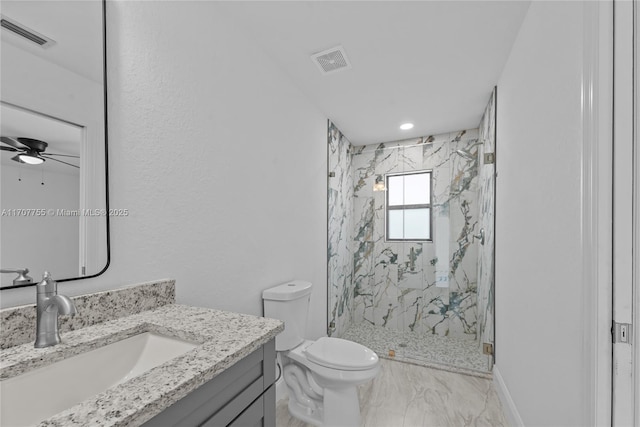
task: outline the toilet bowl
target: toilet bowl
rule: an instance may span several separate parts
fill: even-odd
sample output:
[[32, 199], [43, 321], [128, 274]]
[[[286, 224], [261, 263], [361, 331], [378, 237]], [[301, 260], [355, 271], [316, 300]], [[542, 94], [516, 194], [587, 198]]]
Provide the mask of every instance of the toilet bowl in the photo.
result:
[[337, 338], [322, 337], [315, 341], [304, 339], [302, 335], [305, 331], [311, 288], [310, 282], [295, 281], [263, 291], [265, 316], [284, 320], [286, 330], [276, 337], [276, 350], [281, 358], [283, 366], [283, 374], [289, 397], [289, 411], [295, 417], [313, 425], [322, 426], [358, 426], [360, 422], [360, 411], [357, 386], [373, 379], [379, 371], [379, 357], [371, 350], [364, 346], [350, 341]]
[[373, 379], [379, 371], [379, 363], [377, 355], [369, 349], [359, 344], [341, 339], [324, 337], [314, 342], [307, 340], [292, 350], [282, 353], [289, 362], [284, 368], [285, 381], [289, 390], [289, 411], [296, 417], [314, 425], [329, 426], [358, 426], [360, 422], [360, 413], [357, 386]]

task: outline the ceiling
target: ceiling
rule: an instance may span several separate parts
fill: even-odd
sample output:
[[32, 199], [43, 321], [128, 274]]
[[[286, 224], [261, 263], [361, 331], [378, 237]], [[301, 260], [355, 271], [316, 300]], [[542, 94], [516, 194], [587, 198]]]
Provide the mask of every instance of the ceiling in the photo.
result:
[[[2, 0], [2, 17], [7, 18], [55, 41], [53, 45], [46, 48], [42, 48], [3, 28], [1, 32], [1, 41], [3, 46], [7, 43], [86, 78], [102, 85], [103, 79], [103, 60], [102, 3], [98, 1], [20, 0]], [[14, 107], [3, 103], [0, 108], [0, 131], [3, 136], [26, 137], [43, 140], [49, 144], [45, 152], [69, 155], [79, 155], [83, 131], [81, 127], [37, 113]], [[78, 169], [47, 159], [43, 165], [31, 166], [47, 172], [78, 174]], [[10, 159], [16, 154], [6, 151], [2, 151], [1, 163], [16, 166]], [[57, 157], [61, 160], [78, 165], [80, 160]]]
[[2, 42], [7, 42], [100, 84], [103, 82], [103, 59], [102, 6], [101, 2], [89, 0], [85, 1], [31, 0], [2, 0], [2, 15], [25, 26], [34, 31], [54, 40], [55, 44], [47, 48], [43, 48], [25, 40], [9, 31], [2, 29]]
[[[441, 133], [477, 127], [493, 87], [497, 82], [529, 5], [529, 1], [425, 1], [353, 1], [228, 1], [215, 3], [227, 11], [320, 111], [335, 123], [353, 144], [361, 145]], [[1, 38], [95, 81], [102, 82], [102, 61], [100, 32], [95, 30], [101, 23], [100, 1], [21, 1], [2, 0], [2, 14], [56, 40], [57, 44], [47, 49], [31, 46], [4, 30]], [[323, 76], [310, 58], [312, 54], [339, 45], [343, 46], [352, 65], [351, 69]], [[399, 124], [411, 121], [416, 126], [410, 131], [400, 131]]]
[[[219, 3], [252, 37], [314, 105], [336, 124], [353, 144], [362, 145], [448, 132], [477, 127], [492, 90], [498, 80], [529, 5], [529, 1], [244, 1]], [[310, 59], [310, 55], [342, 44], [351, 63], [351, 69], [323, 75]], [[400, 131], [399, 125], [408, 121], [416, 125], [411, 131]]]

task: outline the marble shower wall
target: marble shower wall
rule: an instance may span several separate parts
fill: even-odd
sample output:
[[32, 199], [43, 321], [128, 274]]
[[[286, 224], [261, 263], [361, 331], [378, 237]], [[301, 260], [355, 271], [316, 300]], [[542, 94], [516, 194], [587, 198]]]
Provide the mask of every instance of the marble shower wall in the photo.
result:
[[[477, 270], [478, 244], [472, 237], [479, 232], [478, 215], [478, 148], [473, 145], [478, 140], [478, 130], [474, 129], [420, 138], [368, 146], [354, 147], [352, 160], [353, 176], [353, 214], [354, 224], [353, 249], [353, 323], [363, 322], [396, 330], [406, 330], [453, 336], [477, 338]], [[376, 178], [382, 179], [386, 173], [406, 172], [419, 170], [433, 170], [433, 242], [385, 242], [384, 215], [385, 192], [372, 190]], [[463, 148], [474, 154], [476, 160], [467, 160], [455, 152]]]
[[[485, 164], [482, 154], [479, 169], [479, 205], [480, 209], [479, 216], [480, 227], [485, 230], [485, 244], [480, 246], [478, 258], [478, 319], [479, 343], [494, 343], [494, 315], [493, 311], [494, 297], [494, 230], [495, 164]], [[479, 140], [484, 143], [480, 147], [482, 153], [495, 153], [496, 145], [496, 89], [494, 88], [480, 124], [479, 133]]]
[[351, 243], [353, 239], [353, 195], [354, 189], [352, 173], [352, 147], [350, 143], [330, 120], [328, 126], [328, 168], [330, 175], [328, 179], [328, 279], [329, 294], [328, 315], [329, 322], [334, 324], [335, 330], [330, 334], [341, 336], [345, 329], [353, 323], [353, 257]]

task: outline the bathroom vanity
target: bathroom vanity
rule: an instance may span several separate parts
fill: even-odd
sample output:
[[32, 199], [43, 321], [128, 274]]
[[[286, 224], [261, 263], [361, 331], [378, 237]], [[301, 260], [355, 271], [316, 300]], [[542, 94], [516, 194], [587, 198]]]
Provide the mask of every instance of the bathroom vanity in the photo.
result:
[[275, 343], [273, 339], [218, 375], [144, 424], [145, 427], [162, 426], [209, 426], [213, 427], [224, 426], [275, 426]]
[[[0, 355], [0, 386], [24, 374], [50, 370], [57, 363], [75, 356], [79, 360], [95, 350], [118, 348], [108, 360], [119, 360], [123, 350], [112, 345], [146, 333], [192, 344], [185, 352], [131, 378], [127, 377], [89, 396], [75, 396], [77, 402], [69, 401], [60, 403], [66, 408], [35, 420], [44, 426], [134, 426], [207, 425], [212, 426], [241, 425], [275, 425], [275, 336], [284, 329], [282, 321], [241, 314], [174, 304], [170, 294], [160, 306], [104, 321], [110, 310], [101, 308], [108, 300], [131, 299], [127, 292], [133, 292], [145, 299], [159, 288], [146, 283], [144, 293], [136, 287], [76, 298], [80, 319], [70, 319], [66, 329], [61, 325], [62, 344], [36, 350], [32, 341], [2, 349]], [[20, 335], [23, 341], [29, 332], [21, 331], [16, 319], [21, 323], [30, 318], [30, 306], [0, 311], [0, 318], [3, 324], [2, 342], [8, 342]], [[73, 390], [97, 386], [99, 376], [109, 363], [94, 367], [94, 375], [80, 375], [51, 394], [66, 397]], [[26, 399], [24, 408], [17, 411], [18, 416], [30, 416], [34, 411], [33, 399]], [[163, 282], [162, 293], [173, 292], [173, 282]], [[1, 425], [12, 425], [3, 409]], [[88, 362], [74, 362], [79, 371]], [[148, 301], [132, 305], [143, 307]], [[34, 419], [27, 419], [27, 424], [33, 424]]]

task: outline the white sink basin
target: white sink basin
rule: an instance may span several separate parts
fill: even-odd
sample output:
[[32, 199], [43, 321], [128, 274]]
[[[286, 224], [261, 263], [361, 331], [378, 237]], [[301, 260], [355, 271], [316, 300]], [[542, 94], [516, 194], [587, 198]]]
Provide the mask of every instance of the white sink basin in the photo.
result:
[[187, 352], [199, 345], [173, 338], [146, 332], [100, 348], [65, 359], [0, 382], [0, 425], [13, 427], [33, 425], [104, 391], [109, 388], [126, 381]]

